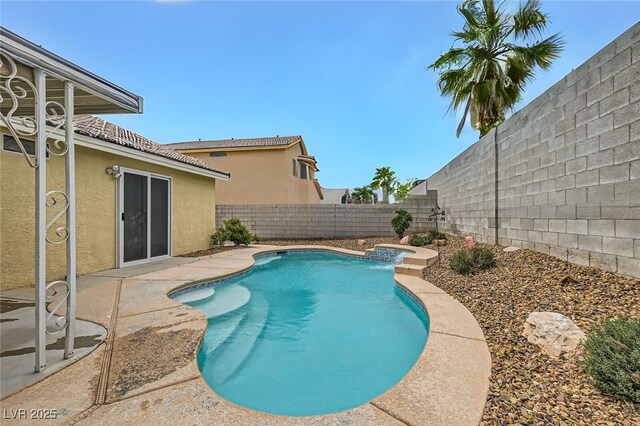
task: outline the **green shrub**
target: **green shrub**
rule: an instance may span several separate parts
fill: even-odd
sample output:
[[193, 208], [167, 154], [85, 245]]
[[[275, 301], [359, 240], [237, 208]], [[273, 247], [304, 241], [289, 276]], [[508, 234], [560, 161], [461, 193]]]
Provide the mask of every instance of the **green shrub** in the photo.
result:
[[490, 249], [482, 247], [475, 247], [470, 249], [462, 249], [457, 251], [449, 260], [449, 266], [458, 273], [466, 275], [472, 275], [479, 271], [487, 269], [495, 266], [496, 262], [494, 253]]
[[615, 319], [606, 321], [597, 329], [590, 333], [585, 344], [587, 352], [586, 363], [586, 370], [592, 377], [597, 388], [604, 393], [617, 396], [622, 399], [636, 403], [640, 403], [640, 319]]
[[436, 240], [446, 240], [447, 238], [445, 234], [434, 229], [430, 229], [427, 233], [426, 236], [426, 240], [427, 240], [426, 244], [429, 244]]
[[411, 225], [413, 219], [411, 215], [407, 211], [402, 209], [395, 210], [396, 215], [392, 218], [391, 223], [394, 230], [396, 234], [399, 238], [402, 238], [405, 232]]
[[210, 236], [213, 245], [216, 246], [223, 246], [225, 241], [229, 240], [229, 236], [230, 236], [226, 228], [222, 227], [215, 231], [213, 235]]
[[423, 235], [412, 235], [408, 243], [412, 246], [423, 246], [427, 244], [428, 244], [427, 239], [427, 237]]
[[225, 221], [224, 226], [218, 229], [211, 237], [212, 241], [214, 245], [222, 246], [226, 240], [230, 240], [236, 245], [248, 245], [253, 241], [258, 241], [259, 237], [255, 234], [251, 234], [246, 227], [242, 224], [240, 220], [236, 218], [232, 218]]

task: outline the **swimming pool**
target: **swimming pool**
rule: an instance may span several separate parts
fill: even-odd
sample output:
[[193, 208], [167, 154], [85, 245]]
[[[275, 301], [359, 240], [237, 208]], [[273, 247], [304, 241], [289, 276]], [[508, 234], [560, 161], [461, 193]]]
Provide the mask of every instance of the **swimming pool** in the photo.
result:
[[226, 399], [242, 406], [269, 413], [296, 416], [324, 414], [345, 410], [363, 404], [388, 390], [408, 372], [421, 354], [427, 339], [429, 323], [427, 315], [394, 284], [392, 264], [324, 252], [291, 252], [256, 257], [256, 265], [250, 272], [209, 287], [181, 293], [175, 298], [201, 310], [210, 318], [198, 357], [198, 364], [205, 380], [213, 390]]

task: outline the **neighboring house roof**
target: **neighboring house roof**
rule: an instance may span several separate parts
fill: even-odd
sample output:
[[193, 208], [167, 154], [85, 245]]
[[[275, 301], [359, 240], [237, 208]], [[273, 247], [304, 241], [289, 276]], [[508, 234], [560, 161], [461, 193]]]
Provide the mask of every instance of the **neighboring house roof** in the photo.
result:
[[195, 150], [218, 149], [241, 148], [253, 148], [274, 147], [287, 146], [302, 141], [302, 136], [282, 136], [255, 138], [235, 139], [190, 141], [165, 144], [164, 146], [174, 149], [183, 150]]
[[[219, 173], [229, 177], [230, 173], [214, 167], [212, 165], [193, 157], [178, 153], [164, 145], [159, 144], [131, 131], [97, 117], [93, 116], [80, 116], [74, 118], [74, 129], [76, 133], [116, 144], [144, 152], [168, 158], [172, 160]], [[56, 126], [60, 123], [52, 119], [49, 124]]]
[[348, 197], [349, 191], [347, 188], [342, 189], [336, 188], [328, 189], [330, 188], [322, 188], [323, 199], [322, 204], [342, 204], [342, 199], [346, 194]]

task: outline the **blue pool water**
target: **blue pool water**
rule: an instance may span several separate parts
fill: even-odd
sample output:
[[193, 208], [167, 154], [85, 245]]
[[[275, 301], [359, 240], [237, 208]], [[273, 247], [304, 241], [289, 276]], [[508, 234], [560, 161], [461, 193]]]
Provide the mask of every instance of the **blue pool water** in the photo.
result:
[[323, 414], [345, 410], [363, 404], [388, 390], [409, 371], [423, 350], [428, 335], [428, 317], [395, 286], [392, 264], [320, 252], [289, 252], [284, 254], [259, 257], [253, 270], [247, 274], [207, 289], [181, 296], [188, 304], [204, 311], [210, 319], [198, 357], [198, 363], [204, 378], [211, 388], [226, 399], [242, 406], [265, 412], [294, 416]]

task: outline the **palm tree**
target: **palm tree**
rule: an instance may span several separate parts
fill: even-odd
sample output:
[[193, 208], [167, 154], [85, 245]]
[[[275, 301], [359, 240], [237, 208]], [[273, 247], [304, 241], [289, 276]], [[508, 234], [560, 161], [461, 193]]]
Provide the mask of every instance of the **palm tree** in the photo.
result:
[[357, 204], [370, 204], [374, 198], [374, 193], [373, 189], [369, 186], [365, 186], [361, 187], [355, 187], [351, 193], [351, 199]]
[[520, 99], [527, 83], [533, 79], [535, 67], [547, 70], [563, 49], [564, 43], [558, 34], [539, 40], [550, 21], [548, 15], [542, 12], [539, 0], [528, 0], [513, 13], [505, 11], [506, 2], [495, 4], [494, 0], [466, 0], [457, 8], [464, 21], [463, 30], [451, 33], [455, 38], [453, 46], [428, 67], [439, 72], [438, 88], [444, 97], [451, 97], [450, 109], [458, 110], [463, 108], [463, 115], [456, 132], [458, 138], [464, 125], [467, 115], [471, 115], [471, 127], [480, 131], [481, 137], [504, 121], [505, 113], [513, 108]]
[[403, 183], [397, 182], [394, 188], [394, 197], [396, 201], [404, 201], [410, 191], [416, 186], [417, 178], [412, 178]]
[[392, 190], [397, 181], [395, 177], [395, 172], [390, 169], [390, 167], [382, 167], [380, 168], [376, 168], [376, 172], [373, 178], [371, 185], [372, 189], [376, 189], [380, 188], [382, 191], [383, 201], [384, 205], [389, 203], [389, 194]]

